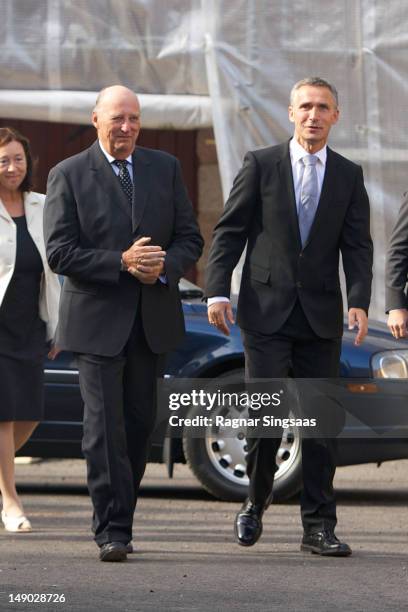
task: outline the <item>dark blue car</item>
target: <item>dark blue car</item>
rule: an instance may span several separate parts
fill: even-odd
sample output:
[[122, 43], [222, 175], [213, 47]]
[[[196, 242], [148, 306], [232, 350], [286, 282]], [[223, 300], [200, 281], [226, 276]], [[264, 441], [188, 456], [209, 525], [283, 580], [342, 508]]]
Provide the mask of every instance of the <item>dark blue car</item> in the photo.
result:
[[[169, 436], [168, 416], [159, 414], [149, 461], [166, 463], [170, 477], [175, 463], [187, 462], [195, 476], [208, 491], [219, 499], [235, 501], [243, 499], [246, 493], [245, 454], [246, 444], [244, 432], [237, 428], [234, 432], [208, 427], [202, 437], [192, 436], [190, 428], [183, 431], [180, 437]], [[208, 324], [201, 289], [183, 280], [180, 285], [183, 301], [187, 332], [183, 345], [168, 357], [166, 372], [167, 377], [218, 379], [222, 384], [243, 379], [244, 366], [243, 349], [238, 328], [234, 326], [229, 337], [224, 336]], [[82, 417], [83, 407], [79, 391], [78, 374], [73, 356], [63, 352], [55, 361], [46, 363], [46, 416], [20, 454], [46, 458], [81, 458]], [[358, 400], [369, 407], [379, 382], [391, 379], [399, 382], [398, 394], [404, 379], [408, 379], [408, 341], [395, 341], [384, 325], [371, 322], [369, 334], [361, 348], [353, 345], [355, 333], [345, 330], [341, 359], [341, 377], [346, 382], [350, 395], [358, 394]], [[361, 436], [339, 439], [339, 465], [345, 465], [408, 458], [408, 438], [370, 437], [361, 429]], [[278, 454], [279, 469], [275, 477], [275, 499], [283, 500], [297, 493], [301, 487], [301, 446], [299, 432], [295, 429], [286, 429]]]

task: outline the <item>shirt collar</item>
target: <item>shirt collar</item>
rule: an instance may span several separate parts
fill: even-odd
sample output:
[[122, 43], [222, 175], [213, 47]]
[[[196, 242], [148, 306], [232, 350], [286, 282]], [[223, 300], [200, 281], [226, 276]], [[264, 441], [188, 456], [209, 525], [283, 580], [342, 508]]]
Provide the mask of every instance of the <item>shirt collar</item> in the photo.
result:
[[[112, 164], [115, 160], [116, 158], [114, 157], [106, 151], [102, 144], [100, 140], [98, 140], [99, 145], [103, 153], [107, 159], [110, 164]], [[132, 155], [129, 155], [126, 159], [126, 161], [130, 164], [132, 164]]]
[[[293, 164], [297, 163], [302, 157], [310, 153], [304, 149], [298, 142], [294, 136], [290, 141], [289, 145], [291, 158]], [[324, 145], [321, 149], [314, 154], [322, 164], [324, 167], [327, 159], [327, 145]]]

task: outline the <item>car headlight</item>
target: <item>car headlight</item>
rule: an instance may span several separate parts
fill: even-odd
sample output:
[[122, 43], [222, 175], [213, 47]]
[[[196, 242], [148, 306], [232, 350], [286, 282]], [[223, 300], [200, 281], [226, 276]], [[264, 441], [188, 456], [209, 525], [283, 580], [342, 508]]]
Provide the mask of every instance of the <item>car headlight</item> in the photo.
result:
[[390, 350], [378, 353], [373, 356], [371, 361], [373, 376], [377, 378], [381, 378], [404, 379], [408, 378], [408, 350]]

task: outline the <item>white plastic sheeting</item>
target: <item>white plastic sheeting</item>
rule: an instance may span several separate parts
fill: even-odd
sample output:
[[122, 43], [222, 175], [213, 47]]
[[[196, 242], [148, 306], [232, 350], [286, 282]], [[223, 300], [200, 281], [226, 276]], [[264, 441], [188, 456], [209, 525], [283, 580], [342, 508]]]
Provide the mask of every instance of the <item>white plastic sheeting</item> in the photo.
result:
[[157, 94], [182, 94], [207, 95], [207, 90], [203, 46], [201, 0], [0, 0], [0, 82], [3, 89], [99, 91], [104, 85], [120, 82], [142, 93]]
[[25, 118], [72, 123], [88, 123], [98, 90], [110, 84], [121, 83], [137, 91], [141, 96], [144, 128], [194, 129], [212, 126], [211, 102], [208, 97], [200, 0], [56, 0], [0, 0], [0, 116], [6, 118]]
[[210, 96], [224, 195], [228, 193], [246, 150], [280, 142], [290, 137], [293, 129], [287, 118], [288, 94], [294, 82], [308, 75], [322, 76], [336, 84], [340, 94], [341, 120], [331, 133], [330, 143], [335, 149], [363, 165], [373, 211], [372, 230], [375, 243], [375, 274], [372, 315], [383, 318], [384, 266], [386, 243], [404, 191], [408, 189], [406, 139], [407, 62], [408, 31], [403, 17], [404, 3], [384, 0], [339, 0], [335, 3], [318, 0], [119, 0], [0, 0], [0, 116], [16, 116], [66, 121], [83, 122], [93, 103], [95, 92], [107, 85], [120, 82], [147, 96], [142, 101], [145, 126], [187, 128], [209, 126], [209, 100]]
[[[81, 124], [89, 124], [92, 111], [98, 92], [67, 91], [34, 91], [0, 90], [0, 118], [13, 118]], [[198, 96], [139, 94], [139, 98], [142, 110], [142, 124], [145, 129], [167, 129], [188, 130], [208, 127], [212, 127], [212, 116], [211, 99], [207, 96]]]

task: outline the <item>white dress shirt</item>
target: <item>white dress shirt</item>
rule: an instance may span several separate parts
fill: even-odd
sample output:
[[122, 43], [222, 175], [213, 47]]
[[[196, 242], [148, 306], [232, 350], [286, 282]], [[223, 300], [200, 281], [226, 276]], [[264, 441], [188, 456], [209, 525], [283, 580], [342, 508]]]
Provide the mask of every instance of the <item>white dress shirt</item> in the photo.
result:
[[[98, 142], [101, 149], [111, 166], [116, 176], [118, 176], [120, 170], [118, 166], [114, 163], [113, 162], [117, 159], [114, 157], [105, 150], [100, 140]], [[128, 172], [133, 183], [133, 164], [132, 155], [129, 155], [126, 159]]]

